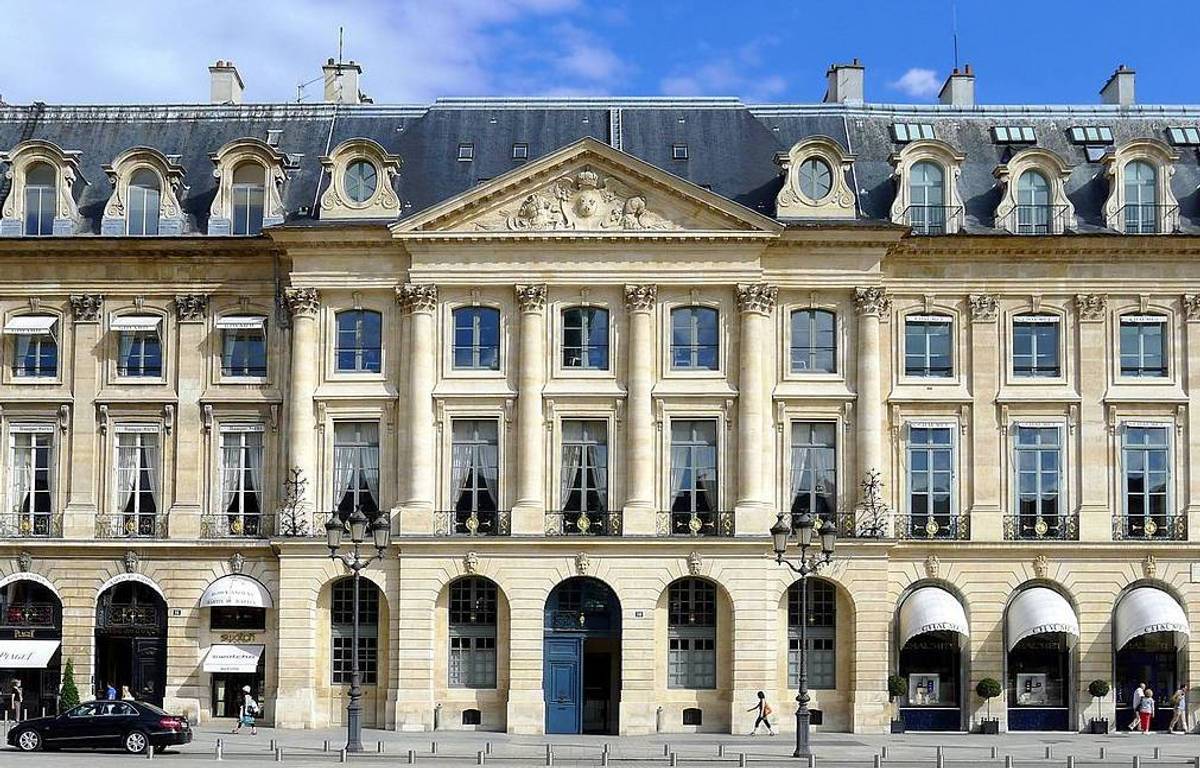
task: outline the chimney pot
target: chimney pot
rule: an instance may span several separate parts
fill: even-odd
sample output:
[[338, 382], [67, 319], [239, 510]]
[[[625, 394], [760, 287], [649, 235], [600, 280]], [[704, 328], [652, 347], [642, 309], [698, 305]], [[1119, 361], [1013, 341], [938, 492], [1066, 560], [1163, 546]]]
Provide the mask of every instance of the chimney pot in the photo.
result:
[[953, 69], [939, 92], [939, 102], [944, 105], [949, 105], [963, 107], [970, 107], [975, 105], [975, 77], [969, 64], [965, 64], [961, 72], [957, 67]]
[[1100, 92], [1102, 103], [1124, 107], [1132, 106], [1135, 102], [1135, 71], [1122, 64], [1120, 64], [1103, 86]]
[[339, 62], [329, 59], [327, 64], [323, 66], [324, 84], [324, 101], [328, 103], [341, 103], [356, 104], [362, 102], [362, 95], [359, 86], [359, 81], [362, 71], [362, 67], [354, 61]]
[[243, 99], [244, 83], [233, 61], [217, 60], [215, 64], [209, 67], [210, 77], [210, 102], [214, 104], [241, 104]]
[[827, 72], [827, 89], [823, 99], [824, 103], [840, 103], [856, 105], [864, 104], [864, 67], [856, 56], [850, 64], [832, 64]]

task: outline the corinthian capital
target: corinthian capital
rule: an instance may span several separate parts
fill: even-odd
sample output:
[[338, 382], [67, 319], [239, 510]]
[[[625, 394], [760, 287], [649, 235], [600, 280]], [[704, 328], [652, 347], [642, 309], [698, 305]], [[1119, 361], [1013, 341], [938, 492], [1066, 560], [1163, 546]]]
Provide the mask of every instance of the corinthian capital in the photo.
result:
[[74, 321], [78, 323], [93, 323], [99, 321], [103, 303], [103, 297], [98, 294], [76, 294], [69, 297], [70, 304]]
[[628, 312], [649, 312], [653, 310], [657, 300], [657, 285], [625, 285], [624, 290], [625, 305]]
[[515, 295], [520, 311], [525, 312], [540, 312], [545, 306], [547, 288], [546, 284], [515, 285]]
[[891, 301], [883, 288], [879, 287], [856, 288], [854, 299], [857, 313], [861, 315], [870, 315], [879, 316], [889, 311], [891, 307]]
[[767, 315], [772, 311], [776, 304], [778, 290], [776, 286], [763, 283], [737, 285], [737, 308], [742, 313], [750, 312]]
[[175, 297], [175, 305], [178, 321], [183, 322], [199, 322], [204, 320], [208, 309], [209, 297], [203, 294], [184, 294]]
[[397, 300], [403, 312], [410, 314], [420, 312], [432, 313], [436, 309], [438, 298], [438, 291], [436, 285], [407, 283], [396, 289]]
[[1086, 321], [1102, 321], [1107, 310], [1107, 296], [1102, 294], [1081, 294], [1075, 296], [1075, 302], [1077, 311], [1081, 320]]
[[986, 294], [973, 294], [968, 297], [968, 304], [973, 322], [987, 322], [996, 320], [998, 313], [998, 303], [996, 295]]
[[314, 288], [287, 288], [284, 292], [284, 301], [290, 315], [294, 317], [306, 316], [311, 318], [317, 314], [320, 304], [319, 292]]

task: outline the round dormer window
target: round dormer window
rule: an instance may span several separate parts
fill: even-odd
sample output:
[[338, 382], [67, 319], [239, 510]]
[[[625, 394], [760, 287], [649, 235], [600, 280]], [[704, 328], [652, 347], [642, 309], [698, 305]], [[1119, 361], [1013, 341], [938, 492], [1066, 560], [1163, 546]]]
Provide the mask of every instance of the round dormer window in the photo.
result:
[[374, 195], [377, 187], [377, 171], [373, 164], [365, 160], [355, 160], [347, 166], [344, 176], [344, 184], [348, 197], [355, 203], [364, 203]]
[[824, 160], [814, 157], [810, 157], [801, 164], [799, 171], [799, 178], [800, 190], [803, 195], [813, 201], [821, 200], [828, 196], [832, 189], [833, 180], [831, 168]]

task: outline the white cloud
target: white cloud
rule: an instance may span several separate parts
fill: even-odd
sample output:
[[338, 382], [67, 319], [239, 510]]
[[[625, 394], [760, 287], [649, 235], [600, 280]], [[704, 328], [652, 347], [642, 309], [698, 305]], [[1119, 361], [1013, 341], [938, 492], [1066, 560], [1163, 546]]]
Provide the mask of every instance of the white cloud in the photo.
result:
[[939, 93], [942, 83], [935, 70], [924, 68], [915, 67], [908, 69], [900, 78], [888, 84], [892, 88], [898, 90], [914, 98], [929, 98], [935, 96]]
[[761, 65], [770, 58], [764, 55], [764, 49], [777, 44], [775, 39], [766, 38], [751, 42], [736, 49], [729, 56], [720, 56], [684, 71], [680, 71], [662, 78], [659, 83], [659, 89], [663, 94], [671, 96], [737, 96], [749, 102], [763, 102], [778, 98], [787, 89], [787, 82], [780, 75], [764, 74], [761, 70]]

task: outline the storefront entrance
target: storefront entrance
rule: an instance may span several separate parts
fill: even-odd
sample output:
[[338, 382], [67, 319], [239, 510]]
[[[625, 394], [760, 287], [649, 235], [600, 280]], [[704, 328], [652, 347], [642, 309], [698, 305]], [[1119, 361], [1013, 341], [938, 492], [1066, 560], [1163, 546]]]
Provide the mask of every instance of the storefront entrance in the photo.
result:
[[1075, 689], [1072, 650], [1080, 633], [1079, 623], [1074, 608], [1065, 596], [1051, 586], [1033, 584], [1018, 590], [1006, 609], [1005, 629], [1007, 653], [1008, 729], [1012, 731], [1074, 731], [1071, 703]]
[[29, 578], [16, 578], [0, 587], [0, 709], [10, 720], [57, 713], [60, 681], [62, 608], [58, 597], [50, 587]]
[[263, 700], [263, 693], [265, 686], [265, 654], [260, 653], [256, 670], [252, 672], [214, 672], [211, 676], [211, 716], [216, 717], [236, 718], [245, 694], [244, 687], [248, 686], [253, 697], [261, 704]]
[[546, 603], [544, 629], [544, 693], [546, 710], [545, 733], [585, 733], [616, 734], [618, 730], [618, 714], [620, 689], [620, 604], [612, 590], [602, 582], [588, 577], [575, 577], [562, 582], [551, 593]]
[[901, 717], [910, 731], [958, 731], [964, 729], [962, 706], [964, 696], [965, 668], [963, 661], [963, 640], [968, 636], [968, 625], [963, 607], [956, 597], [940, 587], [926, 585], [911, 592], [901, 603], [898, 615], [898, 674], [906, 680], [907, 691], [900, 708]]
[[127, 688], [134, 699], [161, 706], [165, 689], [167, 649], [166, 642], [166, 603], [156, 590], [147, 583], [131, 580], [118, 583], [103, 592], [98, 599], [95, 636], [96, 659], [94, 685], [98, 697], [103, 697], [106, 686], [111, 684], [121, 696]]
[[1172, 716], [1170, 701], [1171, 696], [1179, 684], [1178, 663], [1179, 652], [1175, 645], [1175, 634], [1171, 632], [1154, 632], [1133, 639], [1116, 654], [1116, 729], [1120, 730], [1129, 725], [1134, 718], [1131, 702], [1133, 693], [1140, 683], [1146, 683], [1154, 693], [1157, 709], [1153, 722], [1153, 730], [1165, 730]]

